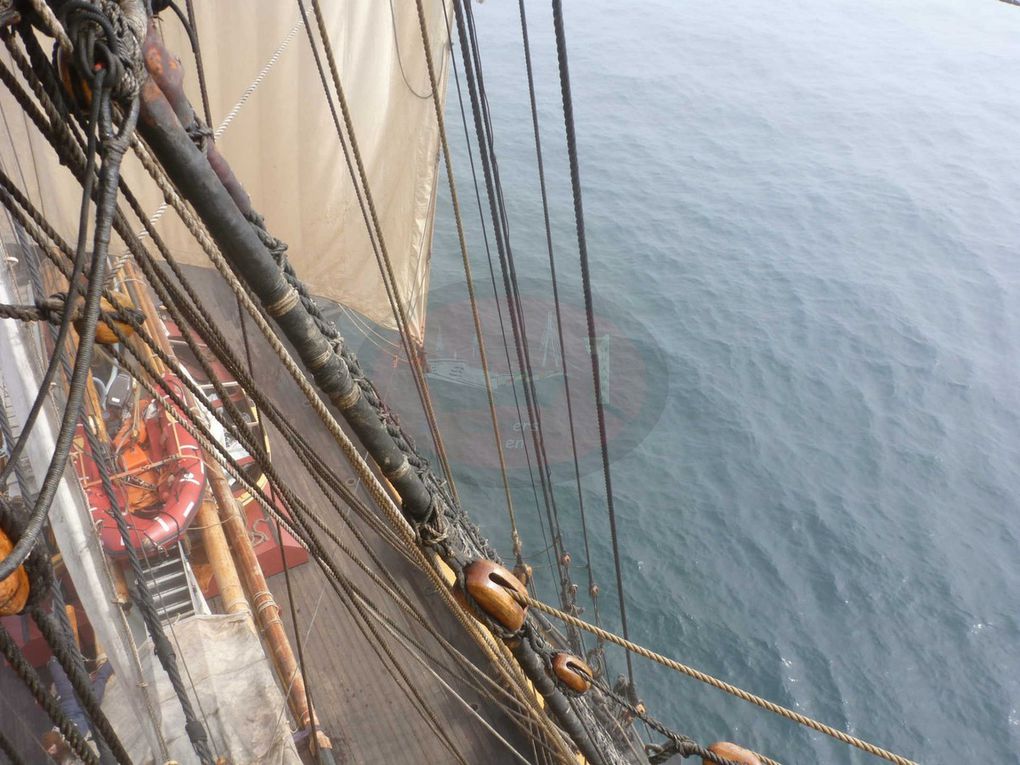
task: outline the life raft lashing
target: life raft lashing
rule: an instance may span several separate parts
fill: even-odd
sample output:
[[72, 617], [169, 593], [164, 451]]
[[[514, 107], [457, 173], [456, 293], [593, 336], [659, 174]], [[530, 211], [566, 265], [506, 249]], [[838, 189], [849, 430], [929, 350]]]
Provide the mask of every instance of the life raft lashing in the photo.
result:
[[[123, 510], [129, 531], [130, 548], [143, 553], [162, 549], [175, 543], [188, 528], [203, 497], [206, 481], [205, 468], [197, 440], [179, 423], [185, 416], [168, 397], [161, 402], [151, 398], [138, 401], [136, 412], [112, 440], [108, 471], [117, 505]], [[106, 550], [113, 557], [124, 557], [129, 551], [119, 530], [111, 501], [103, 487], [100, 466], [85, 437], [84, 425], [79, 423], [73, 451], [74, 467], [86, 495], [92, 518]], [[184, 387], [174, 375], [166, 374], [164, 383], [183, 399]]]

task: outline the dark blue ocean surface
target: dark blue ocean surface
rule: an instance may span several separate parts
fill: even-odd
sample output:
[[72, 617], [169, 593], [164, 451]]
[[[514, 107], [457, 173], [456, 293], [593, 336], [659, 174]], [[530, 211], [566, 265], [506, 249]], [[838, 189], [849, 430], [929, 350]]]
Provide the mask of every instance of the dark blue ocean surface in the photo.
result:
[[[633, 341], [611, 358], [618, 399], [613, 468], [632, 639], [746, 688], [923, 762], [1020, 761], [1020, 416], [1020, 9], [988, 0], [859, 0], [702, 3], [656, 0], [630, 4], [593, 0], [565, 4], [594, 286], [600, 323]], [[517, 270], [526, 277], [531, 355], [549, 357], [548, 271], [516, 2], [494, 0], [475, 7]], [[789, 763], [868, 762], [871, 758], [638, 658], [635, 673], [651, 713], [700, 740], [732, 739]], [[579, 276], [549, 10], [546, 3], [529, 3], [558, 265], [574, 312], [567, 344], [584, 351]], [[463, 430], [457, 404], [434, 379], [463, 500], [505, 553], [511, 549], [501, 491], [491, 472], [463, 457], [486, 438]], [[542, 389], [562, 529], [588, 618], [587, 574], [558, 382]], [[602, 617], [618, 630], [610, 543], [590, 405], [579, 405], [586, 451], [583, 484]], [[489, 279], [452, 81], [447, 115], [477, 281]], [[543, 596], [556, 597], [527, 470], [514, 463], [515, 501], [528, 556], [535, 562]], [[463, 288], [463, 273], [445, 189], [432, 259], [436, 295]], [[457, 356], [448, 337], [429, 327], [430, 359]], [[591, 396], [590, 369], [568, 362], [580, 397]], [[506, 410], [500, 415], [509, 451], [523, 434]], [[486, 329], [499, 335], [490, 309]]]

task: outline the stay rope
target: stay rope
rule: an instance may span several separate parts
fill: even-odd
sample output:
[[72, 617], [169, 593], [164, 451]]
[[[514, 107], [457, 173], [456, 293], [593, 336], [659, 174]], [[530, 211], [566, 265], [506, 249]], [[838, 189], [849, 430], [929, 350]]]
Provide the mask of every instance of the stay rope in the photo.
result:
[[[596, 412], [600, 441], [607, 508], [609, 519], [622, 631], [624, 638], [628, 638], [628, 629], [622, 571], [608, 447], [608, 440], [601, 384], [601, 376], [584, 219], [568, 62], [561, 0], [552, 0], [553, 15], [571, 182], [588, 334]], [[627, 658], [628, 677], [633, 687], [634, 683], [632, 664], [628, 653]]]
[[443, 115], [443, 108], [437, 87], [434, 62], [422, 2], [417, 3], [420, 30], [432, 92], [432, 97], [454, 214], [473, 323], [486, 390], [491, 424], [500, 467], [509, 520], [511, 525], [513, 552], [518, 563], [523, 563], [521, 538], [518, 531], [497, 414], [481, 320], [478, 308], [459, 200]]
[[519, 0], [519, 11], [530, 104], [536, 153], [536, 162], [542, 203], [543, 215], [561, 363], [571, 449], [585, 557], [589, 590], [596, 624], [601, 625], [597, 587], [594, 580], [594, 566], [590, 550], [589, 535], [579, 464], [575, 423], [560, 299], [553, 242], [537, 103], [525, 4], [524, 0]]
[[687, 665], [658, 653], [531, 597], [507, 590], [522, 604], [559, 619], [577, 628], [588, 632], [596, 637], [621, 647], [632, 653], [704, 683], [780, 716], [897, 765], [918, 765], [918, 763], [870, 743], [839, 729], [832, 727], [807, 716], [763, 698]]
[[546, 453], [541, 415], [531, 362], [525, 321], [509, 235], [509, 230], [499, 178], [478, 51], [469, 41], [470, 4], [458, 0], [454, 4], [455, 17], [477, 141], [489, 205], [494, 237], [502, 275], [507, 306], [529, 422], [528, 427], [534, 447], [536, 465], [539, 475], [561, 589], [560, 597], [563, 604], [572, 604], [570, 575], [567, 569], [554, 491]]
[[[503, 311], [495, 276], [495, 269], [489, 239], [488, 230], [482, 205], [480, 188], [468, 129], [465, 106], [457, 67], [455, 63], [450, 67], [453, 73], [465, 143], [472, 180], [479, 221], [479, 229], [482, 235], [494, 303], [507, 369], [513, 369]], [[540, 511], [541, 503], [538, 497], [538, 487], [526, 438], [521, 443], [542, 537], [544, 550], [550, 571], [555, 567], [550, 551], [551, 547], [545, 527], [545, 522]], [[525, 422], [517, 389], [518, 382], [511, 378], [510, 388], [513, 396], [517, 422], [522, 430]], [[443, 9], [448, 41], [453, 39], [448, 13], [444, 3]], [[507, 490], [508, 479], [504, 473], [504, 491]]]

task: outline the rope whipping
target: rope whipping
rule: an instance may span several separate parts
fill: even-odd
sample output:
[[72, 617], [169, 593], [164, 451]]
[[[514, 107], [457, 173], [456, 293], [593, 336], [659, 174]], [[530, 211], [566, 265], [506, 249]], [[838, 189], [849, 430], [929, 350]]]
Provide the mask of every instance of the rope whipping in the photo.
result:
[[[585, 232], [582, 196], [565, 34], [561, 0], [552, 0], [553, 16], [568, 154], [580, 264], [596, 410], [600, 441], [607, 508], [609, 519], [622, 631], [624, 639], [628, 638], [628, 627], [626, 613], [626, 601], [624, 588], [612, 483], [597, 341], [588, 253]], [[626, 656], [629, 682], [634, 686], [633, 670], [630, 655]]]

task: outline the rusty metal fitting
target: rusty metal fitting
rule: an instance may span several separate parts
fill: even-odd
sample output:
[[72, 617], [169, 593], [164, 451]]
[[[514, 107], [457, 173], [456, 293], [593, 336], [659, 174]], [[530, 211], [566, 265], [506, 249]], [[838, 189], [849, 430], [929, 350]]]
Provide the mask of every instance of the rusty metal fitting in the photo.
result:
[[593, 671], [583, 660], [569, 653], [559, 651], [552, 656], [552, 669], [557, 681], [574, 694], [582, 694], [590, 690]]
[[523, 626], [526, 618], [527, 606], [521, 604], [512, 593], [527, 597], [527, 591], [523, 584], [507, 569], [489, 560], [478, 559], [464, 567], [464, 582], [465, 590], [476, 607], [488, 618], [510, 633], [517, 633]]
[[597, 598], [600, 593], [600, 587], [596, 584], [592, 584], [589, 590], [589, 593], [592, 598]]
[[570, 553], [564, 552], [560, 559], [561, 564], [565, 567], [570, 567], [572, 560]]

